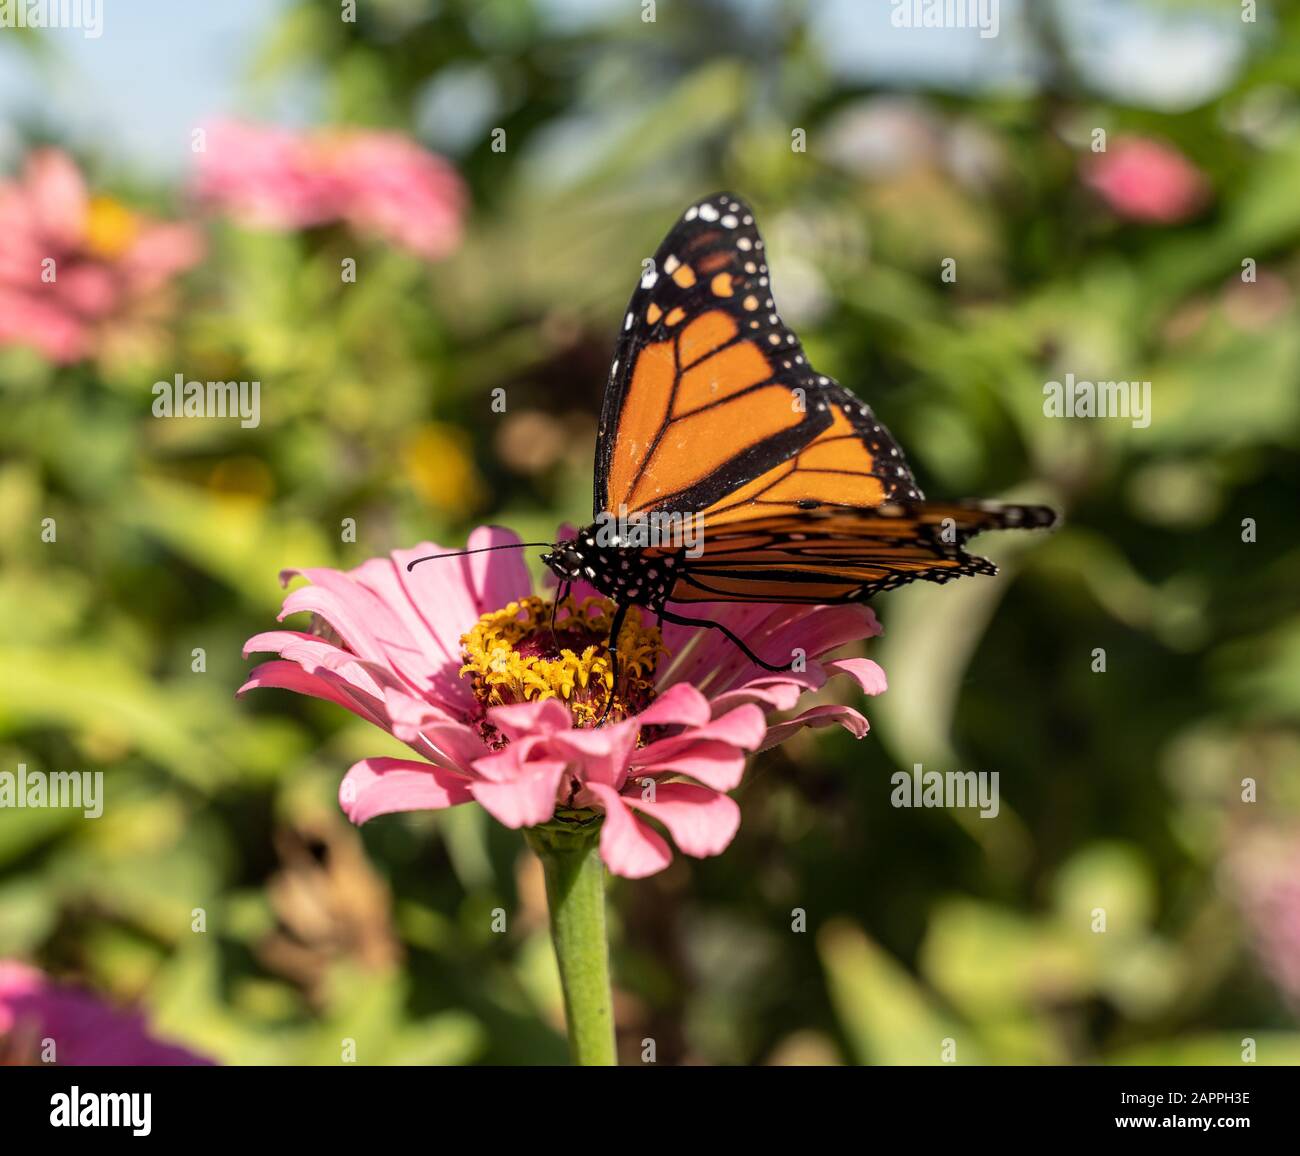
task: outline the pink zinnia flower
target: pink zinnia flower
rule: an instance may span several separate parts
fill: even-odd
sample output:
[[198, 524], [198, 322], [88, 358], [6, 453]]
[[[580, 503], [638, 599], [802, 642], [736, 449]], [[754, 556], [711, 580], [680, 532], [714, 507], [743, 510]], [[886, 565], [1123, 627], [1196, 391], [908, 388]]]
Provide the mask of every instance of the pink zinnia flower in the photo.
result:
[[205, 152], [200, 153], [194, 191], [200, 198], [254, 227], [295, 230], [341, 221], [364, 235], [378, 236], [431, 261], [445, 256], [458, 245], [468, 196], [461, 178], [447, 162], [399, 133], [329, 128], [310, 133], [224, 120], [208, 127]]
[[48, 1063], [45, 1040], [53, 1041], [53, 1062], [63, 1065], [87, 1066], [108, 1065], [205, 1065], [213, 1062], [186, 1049], [160, 1041], [149, 1032], [140, 1013], [115, 1008], [93, 993], [73, 986], [54, 983], [40, 970], [13, 960], [0, 960], [0, 1065]]
[[[551, 603], [534, 594], [524, 560], [512, 549], [438, 561], [408, 572], [406, 564], [439, 548], [426, 543], [344, 572], [326, 568], [284, 572], [311, 581], [287, 595], [281, 615], [312, 613], [316, 631], [279, 630], [254, 636], [244, 649], [281, 655], [255, 669], [240, 693], [255, 687], [279, 687], [335, 702], [410, 745], [417, 759], [370, 758], [350, 768], [340, 788], [340, 805], [356, 824], [386, 813], [443, 808], [474, 800], [511, 829], [603, 813], [600, 853], [613, 873], [630, 877], [647, 876], [668, 866], [672, 851], [650, 820], [663, 826], [682, 852], [697, 857], [717, 855], [733, 840], [740, 810], [727, 793], [740, 783], [747, 754], [773, 746], [803, 727], [839, 724], [861, 738], [868, 720], [848, 705], [824, 704], [776, 722], [768, 716], [793, 709], [804, 692], [818, 690], [832, 675], [848, 675], [869, 695], [886, 689], [880, 666], [863, 658], [824, 659], [827, 652], [880, 633], [873, 612], [864, 606], [711, 605], [700, 610], [738, 633], [761, 654], [806, 653], [805, 671], [773, 673], [760, 668], [717, 632], [665, 624], [662, 633], [633, 609], [620, 637], [619, 675], [607, 724], [595, 728], [611, 691], [607, 645], [609, 604], [588, 587], [575, 586], [550, 632]], [[470, 535], [470, 549], [518, 543], [509, 531], [484, 527]]]
[[115, 328], [133, 323], [175, 276], [199, 262], [203, 251], [201, 236], [188, 225], [157, 222], [108, 197], [91, 196], [75, 163], [63, 152], [47, 148], [30, 154], [20, 179], [0, 182], [0, 345], [33, 345], [52, 361], [67, 364], [94, 353]]
[[1176, 224], [1189, 218], [1199, 211], [1209, 197], [1209, 183], [1203, 174], [1179, 151], [1166, 143], [1151, 138], [1127, 137], [1116, 140], [1106, 152], [1091, 156], [1083, 174], [1085, 181], [1117, 215], [1133, 222], [1157, 224]]

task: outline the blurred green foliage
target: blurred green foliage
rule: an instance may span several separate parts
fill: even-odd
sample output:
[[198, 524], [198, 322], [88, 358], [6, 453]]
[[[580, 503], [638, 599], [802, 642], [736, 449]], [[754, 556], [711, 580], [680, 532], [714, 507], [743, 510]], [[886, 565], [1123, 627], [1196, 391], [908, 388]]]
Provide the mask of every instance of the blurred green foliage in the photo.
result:
[[[161, 1030], [227, 1062], [337, 1062], [340, 1038], [356, 1038], [361, 1063], [561, 1062], [565, 1054], [539, 875], [518, 838], [473, 809], [381, 819], [357, 834], [339, 815], [333, 794], [349, 762], [397, 745], [334, 707], [272, 692], [236, 704], [243, 639], [271, 624], [283, 565], [350, 565], [426, 537], [455, 544], [479, 520], [504, 522], [533, 538], [586, 515], [595, 422], [613, 338], [639, 263], [690, 200], [725, 186], [751, 199], [768, 239], [777, 300], [817, 365], [866, 397], [905, 447], [927, 494], [1047, 499], [1066, 513], [1055, 536], [981, 542], [1005, 576], [897, 592], [878, 599], [889, 693], [867, 704], [872, 735], [806, 734], [758, 760], [742, 790], [743, 830], [725, 855], [613, 888], [617, 1006], [628, 1061], [653, 1036], [660, 1062], [939, 1062], [948, 1039], [958, 1061], [1236, 1063], [1249, 1036], [1261, 1062], [1300, 1062], [1300, 1030], [1246, 907], [1238, 854], [1263, 830], [1295, 834], [1300, 823], [1300, 548], [1293, 533], [1300, 466], [1300, 100], [1300, 16], [1291, 5], [1268, 9], [1237, 73], [1214, 98], [1179, 113], [1130, 106], [1077, 78], [1050, 16], [1028, 27], [1044, 83], [988, 91], [916, 84], [905, 95], [830, 67], [797, 5], [662, 4], [652, 25], [629, 3], [582, 22], [532, 2], [373, 2], [347, 25], [332, 2], [294, 4], [249, 64], [248, 105], [256, 113], [288, 77], [311, 79], [327, 122], [403, 128], [450, 149], [473, 192], [468, 239], [439, 266], [328, 230], [282, 236], [215, 222], [168, 343], [129, 363], [56, 369], [16, 349], [0, 354], [0, 767], [105, 770], [110, 805], [94, 823], [62, 810], [0, 813], [0, 949], [149, 1006]], [[1078, 176], [1093, 126], [1174, 141], [1209, 178], [1214, 197], [1190, 223], [1163, 229], [1119, 222], [1084, 189]], [[176, 374], [263, 381], [261, 426], [152, 420], [148, 387]], [[1153, 381], [1152, 425], [1044, 419], [1041, 386], [1064, 375]], [[1001, 816], [891, 808], [890, 774], [914, 766], [1000, 773]], [[176, 189], [131, 192], [179, 212]], [[358, 257], [358, 284], [339, 284], [343, 255]], [[508, 935], [490, 932], [493, 908], [510, 912]], [[340, 542], [341, 519], [356, 518], [360, 540]], [[1258, 261], [1259, 281], [1241, 284], [1242, 259]], [[44, 517], [58, 520], [57, 544], [40, 541]], [[957, 258], [957, 283], [939, 280], [943, 258]]]

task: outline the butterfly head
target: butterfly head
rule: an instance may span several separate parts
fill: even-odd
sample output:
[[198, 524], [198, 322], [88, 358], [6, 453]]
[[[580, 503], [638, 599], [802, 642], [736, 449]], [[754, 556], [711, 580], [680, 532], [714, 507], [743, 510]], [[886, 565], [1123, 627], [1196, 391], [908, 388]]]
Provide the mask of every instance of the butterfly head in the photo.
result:
[[562, 581], [572, 582], [582, 580], [586, 575], [582, 572], [589, 562], [581, 551], [577, 539], [569, 539], [555, 543], [551, 550], [542, 555], [542, 562]]

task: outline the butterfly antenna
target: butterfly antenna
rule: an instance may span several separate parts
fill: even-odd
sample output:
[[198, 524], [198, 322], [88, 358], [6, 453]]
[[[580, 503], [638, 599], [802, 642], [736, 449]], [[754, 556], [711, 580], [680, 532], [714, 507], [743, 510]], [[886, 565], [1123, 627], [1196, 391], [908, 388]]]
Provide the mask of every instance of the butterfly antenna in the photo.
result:
[[406, 568], [409, 572], [418, 564], [426, 561], [471, 555], [498, 550], [553, 546], [553, 543], [545, 542], [523, 542], [502, 544], [493, 546], [427, 555], [413, 560], [407, 564]]

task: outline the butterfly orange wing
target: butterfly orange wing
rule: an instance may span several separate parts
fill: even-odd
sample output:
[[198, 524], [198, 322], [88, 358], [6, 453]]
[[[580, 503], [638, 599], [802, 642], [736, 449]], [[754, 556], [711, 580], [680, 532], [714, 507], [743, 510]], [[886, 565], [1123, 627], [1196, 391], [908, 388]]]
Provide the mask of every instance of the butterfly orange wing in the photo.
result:
[[809, 365], [800, 344], [775, 311], [763, 244], [746, 203], [724, 192], [688, 208], [661, 247], [631, 300], [606, 396], [597, 448], [595, 512], [679, 511], [700, 516], [702, 553], [682, 560], [669, 601], [824, 602], [857, 601], [917, 579], [941, 582], [963, 575], [997, 573], [991, 562], [965, 552], [966, 539], [985, 530], [1050, 526], [1056, 515], [1045, 507], [924, 501], [898, 444], [861, 399]]
[[596, 456], [595, 512], [666, 510], [695, 511], [715, 503], [783, 463], [832, 425], [830, 408], [807, 403], [818, 382], [796, 338], [774, 311], [763, 242], [747, 204], [729, 194], [718, 194], [690, 207], [671, 231], [643, 275], [629, 305], [605, 397]]
[[792, 513], [768, 513], [714, 527], [704, 526], [698, 555], [678, 562], [678, 579], [669, 594], [670, 602], [755, 602], [826, 603], [866, 600], [875, 594], [920, 579], [941, 583], [965, 575], [998, 573], [992, 562], [965, 552], [965, 541], [984, 530], [1045, 527], [1056, 521], [1053, 510], [1039, 506], [911, 501], [893, 501], [871, 508], [828, 506], [795, 509]]

